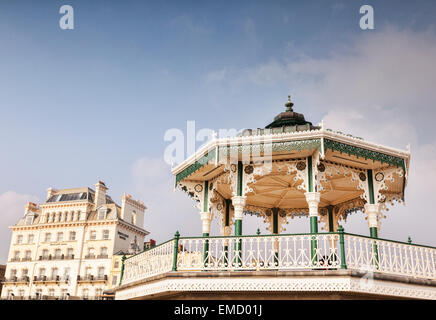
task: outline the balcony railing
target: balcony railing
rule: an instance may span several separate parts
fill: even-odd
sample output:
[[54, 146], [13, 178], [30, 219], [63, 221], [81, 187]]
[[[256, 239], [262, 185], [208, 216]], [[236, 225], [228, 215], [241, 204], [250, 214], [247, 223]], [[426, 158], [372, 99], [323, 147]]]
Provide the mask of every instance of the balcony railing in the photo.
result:
[[108, 276], [106, 275], [98, 275], [96, 276], [88, 274], [89, 275], [82, 276], [78, 275], [77, 277], [77, 281], [80, 282], [97, 282], [106, 281], [108, 280]]
[[27, 276], [18, 277], [14, 276], [15, 277], [5, 278], [4, 277], [3, 283], [28, 283], [29, 281], [29, 277]]
[[106, 254], [101, 254], [96, 257], [99, 259], [107, 259], [108, 257], [108, 255]]
[[85, 255], [85, 259], [95, 259], [96, 255], [95, 257], [95, 254], [87, 254], [89, 255]]
[[248, 236], [177, 238], [126, 259], [124, 263], [124, 269], [122, 285], [172, 271], [222, 271], [245, 270], [249, 271], [272, 270], [321, 270], [350, 269], [364, 272], [368, 271], [426, 279], [436, 280], [436, 248], [350, 234], [342, 232], [332, 233], [271, 235]]

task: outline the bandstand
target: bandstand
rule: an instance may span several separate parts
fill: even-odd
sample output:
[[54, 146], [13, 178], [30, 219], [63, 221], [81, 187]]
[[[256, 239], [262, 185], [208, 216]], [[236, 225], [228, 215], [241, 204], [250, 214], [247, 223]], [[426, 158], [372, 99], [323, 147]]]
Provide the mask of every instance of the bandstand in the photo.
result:
[[[192, 198], [199, 212], [198, 223], [203, 229], [200, 237], [183, 237], [176, 233], [174, 239], [125, 260], [122, 284], [116, 290], [116, 299], [144, 299], [161, 298], [194, 299], [240, 299], [244, 298], [313, 299], [405, 298], [436, 299], [436, 248], [389, 240], [380, 238], [383, 218], [392, 204], [404, 203], [410, 157], [410, 152], [379, 145], [348, 134], [327, 129], [322, 124], [315, 126], [294, 110], [289, 97], [284, 110], [266, 128], [245, 130], [235, 137], [212, 139], [172, 171], [175, 176], [175, 186]], [[356, 235], [345, 232], [341, 225], [351, 213], [361, 211], [368, 224], [368, 235]], [[267, 225], [268, 234], [246, 235], [243, 231], [244, 218], [246, 214], [255, 215]], [[307, 217], [307, 234], [287, 234], [287, 227], [296, 216]], [[220, 235], [210, 235], [210, 225], [214, 217], [220, 224]]]

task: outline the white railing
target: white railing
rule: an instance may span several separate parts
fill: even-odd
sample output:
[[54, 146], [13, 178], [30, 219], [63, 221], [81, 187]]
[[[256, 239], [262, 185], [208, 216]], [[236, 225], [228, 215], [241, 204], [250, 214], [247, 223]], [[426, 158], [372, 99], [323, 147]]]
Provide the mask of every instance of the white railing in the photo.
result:
[[[126, 259], [124, 263], [124, 272], [122, 284], [130, 283], [174, 270], [181, 271], [221, 271], [244, 270], [250, 271], [273, 270], [331, 270], [343, 268], [364, 272], [370, 271], [428, 279], [436, 280], [436, 248], [415, 245], [337, 232], [331, 233], [255, 236], [209, 237], [176, 238], [146, 251]], [[178, 249], [176, 255], [173, 248], [177, 245]], [[174, 258], [177, 257], [177, 262], [174, 266]]]
[[[315, 235], [299, 235], [265, 236], [223, 237], [197, 238], [180, 238], [179, 243], [179, 248], [177, 266], [177, 270], [266, 270], [270, 269], [279, 270], [288, 270], [322, 268], [337, 268], [340, 264], [337, 248], [339, 236], [335, 234], [319, 234]], [[312, 249], [312, 241], [314, 244]]]
[[123, 273], [122, 284], [127, 284], [139, 280], [145, 279], [153, 276], [171, 271], [174, 258], [174, 240], [170, 240], [160, 245], [124, 260], [124, 269]]
[[434, 248], [407, 244], [398, 242], [376, 239], [353, 235], [344, 234], [345, 242], [346, 262], [349, 269], [364, 271], [374, 271], [391, 274], [411, 276], [417, 278], [436, 279], [436, 249]]

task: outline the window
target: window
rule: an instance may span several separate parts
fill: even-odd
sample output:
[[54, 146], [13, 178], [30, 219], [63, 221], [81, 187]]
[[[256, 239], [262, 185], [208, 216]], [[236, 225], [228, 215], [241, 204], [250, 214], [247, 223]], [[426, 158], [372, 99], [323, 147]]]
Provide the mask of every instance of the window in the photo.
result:
[[90, 240], [95, 240], [96, 238], [96, 231], [90, 231]]
[[104, 277], [104, 273], [105, 269], [104, 267], [99, 267], [98, 270], [98, 278], [101, 279]]
[[27, 276], [28, 274], [28, 269], [22, 269], [22, 276], [23, 278]]
[[42, 252], [42, 258], [44, 259], [48, 259], [49, 252], [48, 254], [48, 249], [44, 249]]
[[85, 278], [88, 279], [91, 277], [91, 269], [92, 271], [91, 267], [86, 267], [85, 270]]
[[100, 250], [100, 257], [103, 258], [107, 257], [107, 247], [102, 247]]
[[11, 269], [10, 273], [10, 277], [13, 278], [15, 278], [17, 274], [17, 270], [15, 269]]
[[68, 267], [67, 266], [64, 270], [64, 280], [69, 280], [70, 274], [70, 268]]
[[95, 298], [97, 299], [101, 299], [102, 293], [103, 295], [103, 290], [99, 288], [97, 289], [95, 289]]
[[55, 259], [60, 259], [61, 257], [61, 249], [56, 249], [55, 252]]
[[55, 293], [54, 289], [49, 289], [48, 294], [48, 295], [52, 297], [56, 294], [53, 293]]
[[14, 295], [13, 292], [13, 290], [8, 290], [7, 293], [8, 291], [7, 295], [8, 299], [12, 299]]
[[73, 212], [75, 211], [71, 212], [71, 219], [69, 220], [74, 221], [75, 216], [75, 212]]
[[35, 295], [37, 299], [41, 299], [42, 297], [42, 289], [36, 289]]
[[30, 261], [31, 259], [31, 251], [29, 250], [28, 249], [25, 253], [25, 259], [26, 261]]
[[14, 254], [14, 258], [13, 259], [14, 261], [18, 261], [20, 258], [20, 252], [19, 251], [15, 251]]
[[103, 207], [99, 209], [98, 212], [98, 220], [105, 219], [106, 217], [107, 212], [107, 208]]
[[17, 244], [22, 244], [23, 242], [23, 235], [18, 235], [17, 238]]
[[75, 241], [76, 239], [76, 233], [75, 231], [71, 231], [69, 234], [69, 240], [71, 241]]
[[85, 289], [82, 290], [82, 295], [83, 299], [87, 300], [89, 296], [89, 290], [85, 288]]
[[45, 242], [50, 242], [51, 240], [51, 233], [45, 233]]
[[28, 237], [28, 241], [26, 241], [30, 244], [34, 242], [34, 235], [33, 234], [29, 234]]
[[61, 292], [61, 296], [64, 300], [65, 299], [68, 297], [68, 290], [66, 289], [62, 289]]
[[58, 274], [58, 269], [56, 268], [52, 268], [51, 271], [51, 277], [53, 280], [56, 279], [56, 278]]
[[117, 277], [115, 274], [112, 278], [112, 285], [115, 286], [117, 285]]
[[103, 230], [103, 239], [105, 240], [109, 239], [109, 230]]
[[33, 223], [34, 217], [33, 213], [29, 213], [26, 217], [25, 224], [27, 225], [31, 225]]
[[20, 297], [24, 297], [24, 290], [22, 289], [20, 289], [18, 293]]
[[39, 276], [41, 277], [45, 276], [45, 270], [46, 272], [45, 268], [40, 268], [39, 271]]
[[68, 258], [73, 258], [74, 251], [73, 248], [68, 248], [67, 250], [67, 254]]
[[62, 242], [63, 240], [63, 232], [58, 232], [57, 235], [57, 242]]
[[134, 211], [133, 210], [131, 218], [131, 222], [132, 224], [136, 224], [136, 212]]
[[118, 268], [119, 266], [119, 261], [115, 261], [114, 266], [114, 268]]
[[93, 258], [95, 257], [95, 253], [94, 248], [88, 248], [88, 253], [87, 258]]

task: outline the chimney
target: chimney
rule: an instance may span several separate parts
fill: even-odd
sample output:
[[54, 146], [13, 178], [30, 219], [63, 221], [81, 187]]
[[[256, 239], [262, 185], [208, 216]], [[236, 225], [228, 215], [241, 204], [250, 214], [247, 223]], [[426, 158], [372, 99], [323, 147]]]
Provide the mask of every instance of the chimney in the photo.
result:
[[47, 197], [46, 201], [55, 193], [59, 190], [57, 190], [55, 189], [50, 187], [50, 188], [47, 189]]
[[108, 189], [102, 181], [98, 181], [95, 185], [95, 207], [97, 208], [102, 205], [106, 204], [106, 192]]

